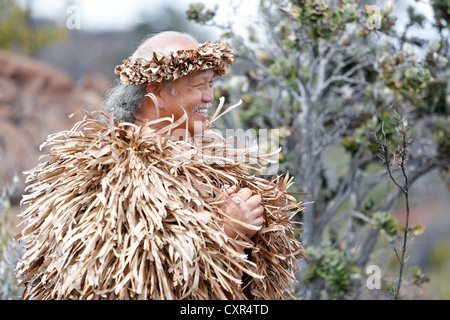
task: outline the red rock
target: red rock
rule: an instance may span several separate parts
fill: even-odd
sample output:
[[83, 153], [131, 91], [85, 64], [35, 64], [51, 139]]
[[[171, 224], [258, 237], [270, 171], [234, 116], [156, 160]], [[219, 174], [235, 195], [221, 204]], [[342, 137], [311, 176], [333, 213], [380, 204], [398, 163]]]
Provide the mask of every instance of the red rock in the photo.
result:
[[24, 191], [24, 184], [25, 176], [22, 172], [28, 170], [37, 165], [38, 159], [42, 153], [38, 148], [50, 133], [70, 129], [77, 120], [81, 119], [81, 115], [69, 119], [69, 115], [80, 109], [94, 110], [101, 101], [104, 93], [109, 89], [109, 82], [103, 77], [91, 74], [87, 76], [78, 83], [74, 82], [69, 75], [58, 69], [34, 59], [4, 51], [0, 51], [0, 183], [4, 190], [6, 185], [11, 185], [16, 174], [19, 178], [18, 183], [12, 196], [15, 202], [20, 199]]

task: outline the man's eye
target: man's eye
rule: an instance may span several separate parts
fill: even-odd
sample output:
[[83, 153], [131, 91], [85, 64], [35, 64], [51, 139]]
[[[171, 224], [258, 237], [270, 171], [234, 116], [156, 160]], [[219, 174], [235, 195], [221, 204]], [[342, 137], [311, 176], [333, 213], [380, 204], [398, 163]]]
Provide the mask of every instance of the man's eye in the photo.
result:
[[208, 87], [212, 87], [214, 83], [214, 81], [209, 81], [207, 82], [198, 83], [196, 84], [197, 83], [192, 84], [192, 87], [198, 88], [202, 88], [208, 86]]

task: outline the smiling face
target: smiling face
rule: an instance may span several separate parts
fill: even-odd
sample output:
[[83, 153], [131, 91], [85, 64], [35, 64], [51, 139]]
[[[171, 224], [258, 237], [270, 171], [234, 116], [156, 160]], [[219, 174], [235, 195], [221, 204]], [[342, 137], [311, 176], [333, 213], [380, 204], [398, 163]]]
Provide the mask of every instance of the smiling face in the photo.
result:
[[[152, 94], [153, 99], [145, 98], [144, 103], [138, 111], [136, 115], [137, 124], [145, 119], [153, 120], [166, 117], [172, 118], [176, 121], [185, 115], [185, 111], [188, 119], [176, 129], [188, 130], [191, 136], [200, 133], [206, 129], [207, 110], [214, 98], [213, 88], [213, 84], [215, 73], [211, 68], [206, 70], [198, 71], [188, 74], [168, 83], [168, 85], [156, 81], [146, 85], [146, 90], [148, 94]], [[194, 50], [199, 48], [199, 43], [193, 39], [184, 37], [170, 32], [166, 32], [156, 36], [143, 43], [133, 56], [147, 58], [151, 57], [154, 51], [162, 52], [164, 54], [181, 50]], [[170, 124], [167, 120], [154, 127], [159, 129]]]
[[[140, 116], [136, 119], [141, 119], [146, 118], [150, 120], [167, 117], [172, 118], [176, 121], [182, 117], [186, 111], [187, 118], [187, 122], [182, 123], [177, 129], [183, 129], [183, 132], [187, 128], [190, 135], [198, 134], [204, 131], [206, 127], [206, 122], [208, 115], [207, 111], [214, 99], [213, 87], [214, 77], [214, 72], [211, 70], [203, 70], [187, 75], [174, 81], [168, 86], [158, 83], [147, 86], [147, 93], [153, 93], [158, 103], [156, 107], [151, 99], [148, 98], [137, 114]], [[164, 122], [161, 126], [170, 124], [168, 122]]]

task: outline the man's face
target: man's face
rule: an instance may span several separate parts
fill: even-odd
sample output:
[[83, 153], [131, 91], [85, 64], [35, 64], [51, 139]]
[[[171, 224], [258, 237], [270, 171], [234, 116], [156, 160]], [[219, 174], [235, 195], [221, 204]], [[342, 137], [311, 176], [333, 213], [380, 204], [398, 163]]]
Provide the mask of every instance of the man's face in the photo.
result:
[[[186, 110], [187, 118], [187, 126], [190, 135], [198, 134], [204, 131], [206, 127], [206, 122], [208, 115], [207, 108], [214, 99], [213, 87], [214, 73], [211, 69], [193, 73], [180, 78], [173, 82], [170, 88], [161, 86], [159, 101], [160, 107], [160, 117], [170, 117], [174, 116], [175, 121], [182, 117]], [[186, 126], [186, 122], [177, 128], [185, 130]]]

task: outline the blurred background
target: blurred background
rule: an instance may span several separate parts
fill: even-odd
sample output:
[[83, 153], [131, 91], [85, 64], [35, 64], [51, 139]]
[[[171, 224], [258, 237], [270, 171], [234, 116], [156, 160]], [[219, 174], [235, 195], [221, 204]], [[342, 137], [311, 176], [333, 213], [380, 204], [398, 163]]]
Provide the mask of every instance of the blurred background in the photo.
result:
[[[304, 246], [310, 251], [311, 263], [302, 267], [308, 274], [298, 274], [297, 296], [306, 299], [348, 299], [353, 298], [390, 299], [398, 272], [398, 265], [392, 247], [400, 248], [401, 230], [405, 215], [405, 203], [399, 194], [382, 208], [368, 203], [383, 203], [396, 190], [380, 166], [367, 171], [371, 173], [380, 172], [369, 198], [352, 203], [352, 191], [340, 194], [338, 186], [346, 181], [357, 178], [348, 162], [354, 159], [355, 151], [370, 144], [360, 134], [369, 130], [365, 121], [371, 117], [362, 111], [355, 111], [343, 131], [337, 126], [339, 115], [338, 110], [322, 112], [317, 103], [318, 115], [327, 113], [330, 118], [323, 122], [323, 130], [340, 134], [320, 156], [324, 165], [316, 180], [295, 171], [298, 150], [305, 150], [305, 136], [295, 137], [297, 128], [290, 120], [292, 114], [301, 115], [306, 108], [303, 102], [285, 99], [293, 91], [291, 82], [284, 83], [280, 78], [297, 80], [312, 70], [298, 65], [298, 74], [290, 74], [288, 53], [297, 59], [326, 56], [321, 50], [322, 43], [338, 41], [313, 26], [324, 26], [328, 14], [335, 8], [344, 14], [336, 21], [332, 15], [328, 22], [340, 25], [355, 23], [344, 15], [351, 15], [346, 4], [356, 2], [367, 16], [366, 30], [372, 13], [366, 8], [381, 9], [383, 25], [375, 35], [352, 33], [347, 39], [339, 38], [339, 49], [329, 66], [337, 67], [350, 56], [354, 64], [346, 64], [341, 74], [353, 76], [349, 84], [337, 82], [324, 97], [322, 104], [328, 106], [333, 94], [347, 97], [343, 105], [365, 108], [372, 114], [386, 114], [378, 109], [380, 96], [385, 99], [384, 106], [393, 105], [399, 98], [394, 92], [401, 80], [404, 87], [416, 85], [421, 90], [428, 90], [426, 97], [443, 95], [436, 108], [417, 113], [442, 122], [445, 129], [433, 130], [431, 136], [440, 138], [437, 150], [439, 164], [417, 176], [410, 188], [411, 226], [415, 227], [414, 236], [409, 238], [407, 268], [402, 299], [450, 299], [450, 205], [448, 171], [441, 168], [448, 168], [448, 115], [449, 107], [448, 64], [441, 59], [448, 59], [448, 20], [450, 9], [449, 1], [305, 1], [258, 1], [208, 0], [202, 5], [194, 1], [164, 0], [96, 1], [0, 0], [0, 231], [0, 299], [16, 299], [21, 292], [11, 272], [22, 248], [11, 239], [21, 228], [17, 216], [21, 210], [19, 205], [25, 185], [25, 171], [35, 167], [42, 153], [38, 146], [53, 132], [69, 129], [80, 118], [68, 116], [81, 109], [94, 110], [115, 79], [114, 67], [130, 56], [145, 36], [158, 31], [174, 30], [192, 33], [200, 42], [229, 40], [237, 53], [232, 73], [218, 82], [216, 96], [227, 96], [230, 103], [243, 98], [243, 108], [223, 123], [224, 127], [265, 127], [282, 129], [286, 145], [282, 168], [293, 172], [302, 188], [312, 196], [304, 201], [323, 213], [334, 222], [344, 219], [347, 226], [361, 230], [359, 244], [350, 246], [348, 229], [322, 227], [320, 233], [306, 235]], [[416, 58], [397, 81], [386, 80], [380, 90], [374, 75], [397, 76], [398, 72], [375, 69], [376, 61], [358, 69], [366, 74], [349, 73], [358, 62], [353, 53], [370, 46], [374, 59], [381, 59], [376, 47], [380, 48], [384, 33], [401, 42], [397, 50], [390, 42], [389, 58], [396, 57], [395, 67], [400, 65], [398, 52], [412, 51]], [[383, 284], [381, 290], [368, 290], [365, 281], [368, 277], [366, 266], [376, 264], [382, 268]], [[408, 78], [413, 67], [428, 67], [434, 80]], [[319, 225], [320, 220], [308, 221], [307, 215], [317, 217], [316, 209], [308, 209], [301, 219], [305, 224], [305, 231]], [[401, 97], [403, 101], [406, 94], [414, 107], [427, 100], [410, 88]], [[262, 94], [267, 88], [281, 102], [292, 106], [298, 104], [296, 111], [283, 107]], [[276, 123], [255, 116], [255, 111], [268, 117], [276, 110], [278, 114], [289, 113]], [[437, 71], [419, 61], [427, 57], [434, 50], [433, 60]], [[302, 168], [312, 167], [315, 159], [302, 160]], [[333, 209], [334, 202], [340, 196], [347, 197], [345, 202]], [[386, 226], [394, 221], [397, 229], [394, 233], [386, 231]], [[367, 249], [374, 229], [378, 234], [374, 244]], [[313, 260], [323, 261], [330, 258], [328, 269]], [[309, 178], [320, 186], [318, 190], [308, 184]], [[381, 224], [378, 212], [388, 212]], [[301, 39], [306, 46], [292, 49]], [[362, 257], [360, 251], [366, 249], [372, 254]], [[363, 46], [349, 49], [353, 41]], [[317, 46], [306, 52], [308, 45], [316, 42]], [[273, 58], [278, 54], [287, 58], [283, 61]], [[287, 26], [290, 22], [299, 24], [302, 28]], [[433, 42], [441, 45], [437, 49], [430, 49]], [[431, 147], [436, 141], [427, 140], [425, 144]], [[347, 275], [334, 274], [337, 268]], [[277, 37], [279, 41], [274, 45], [271, 41]], [[320, 77], [311, 84], [316, 87]], [[394, 8], [385, 7], [393, 2]], [[415, 148], [420, 153], [425, 149]]]

